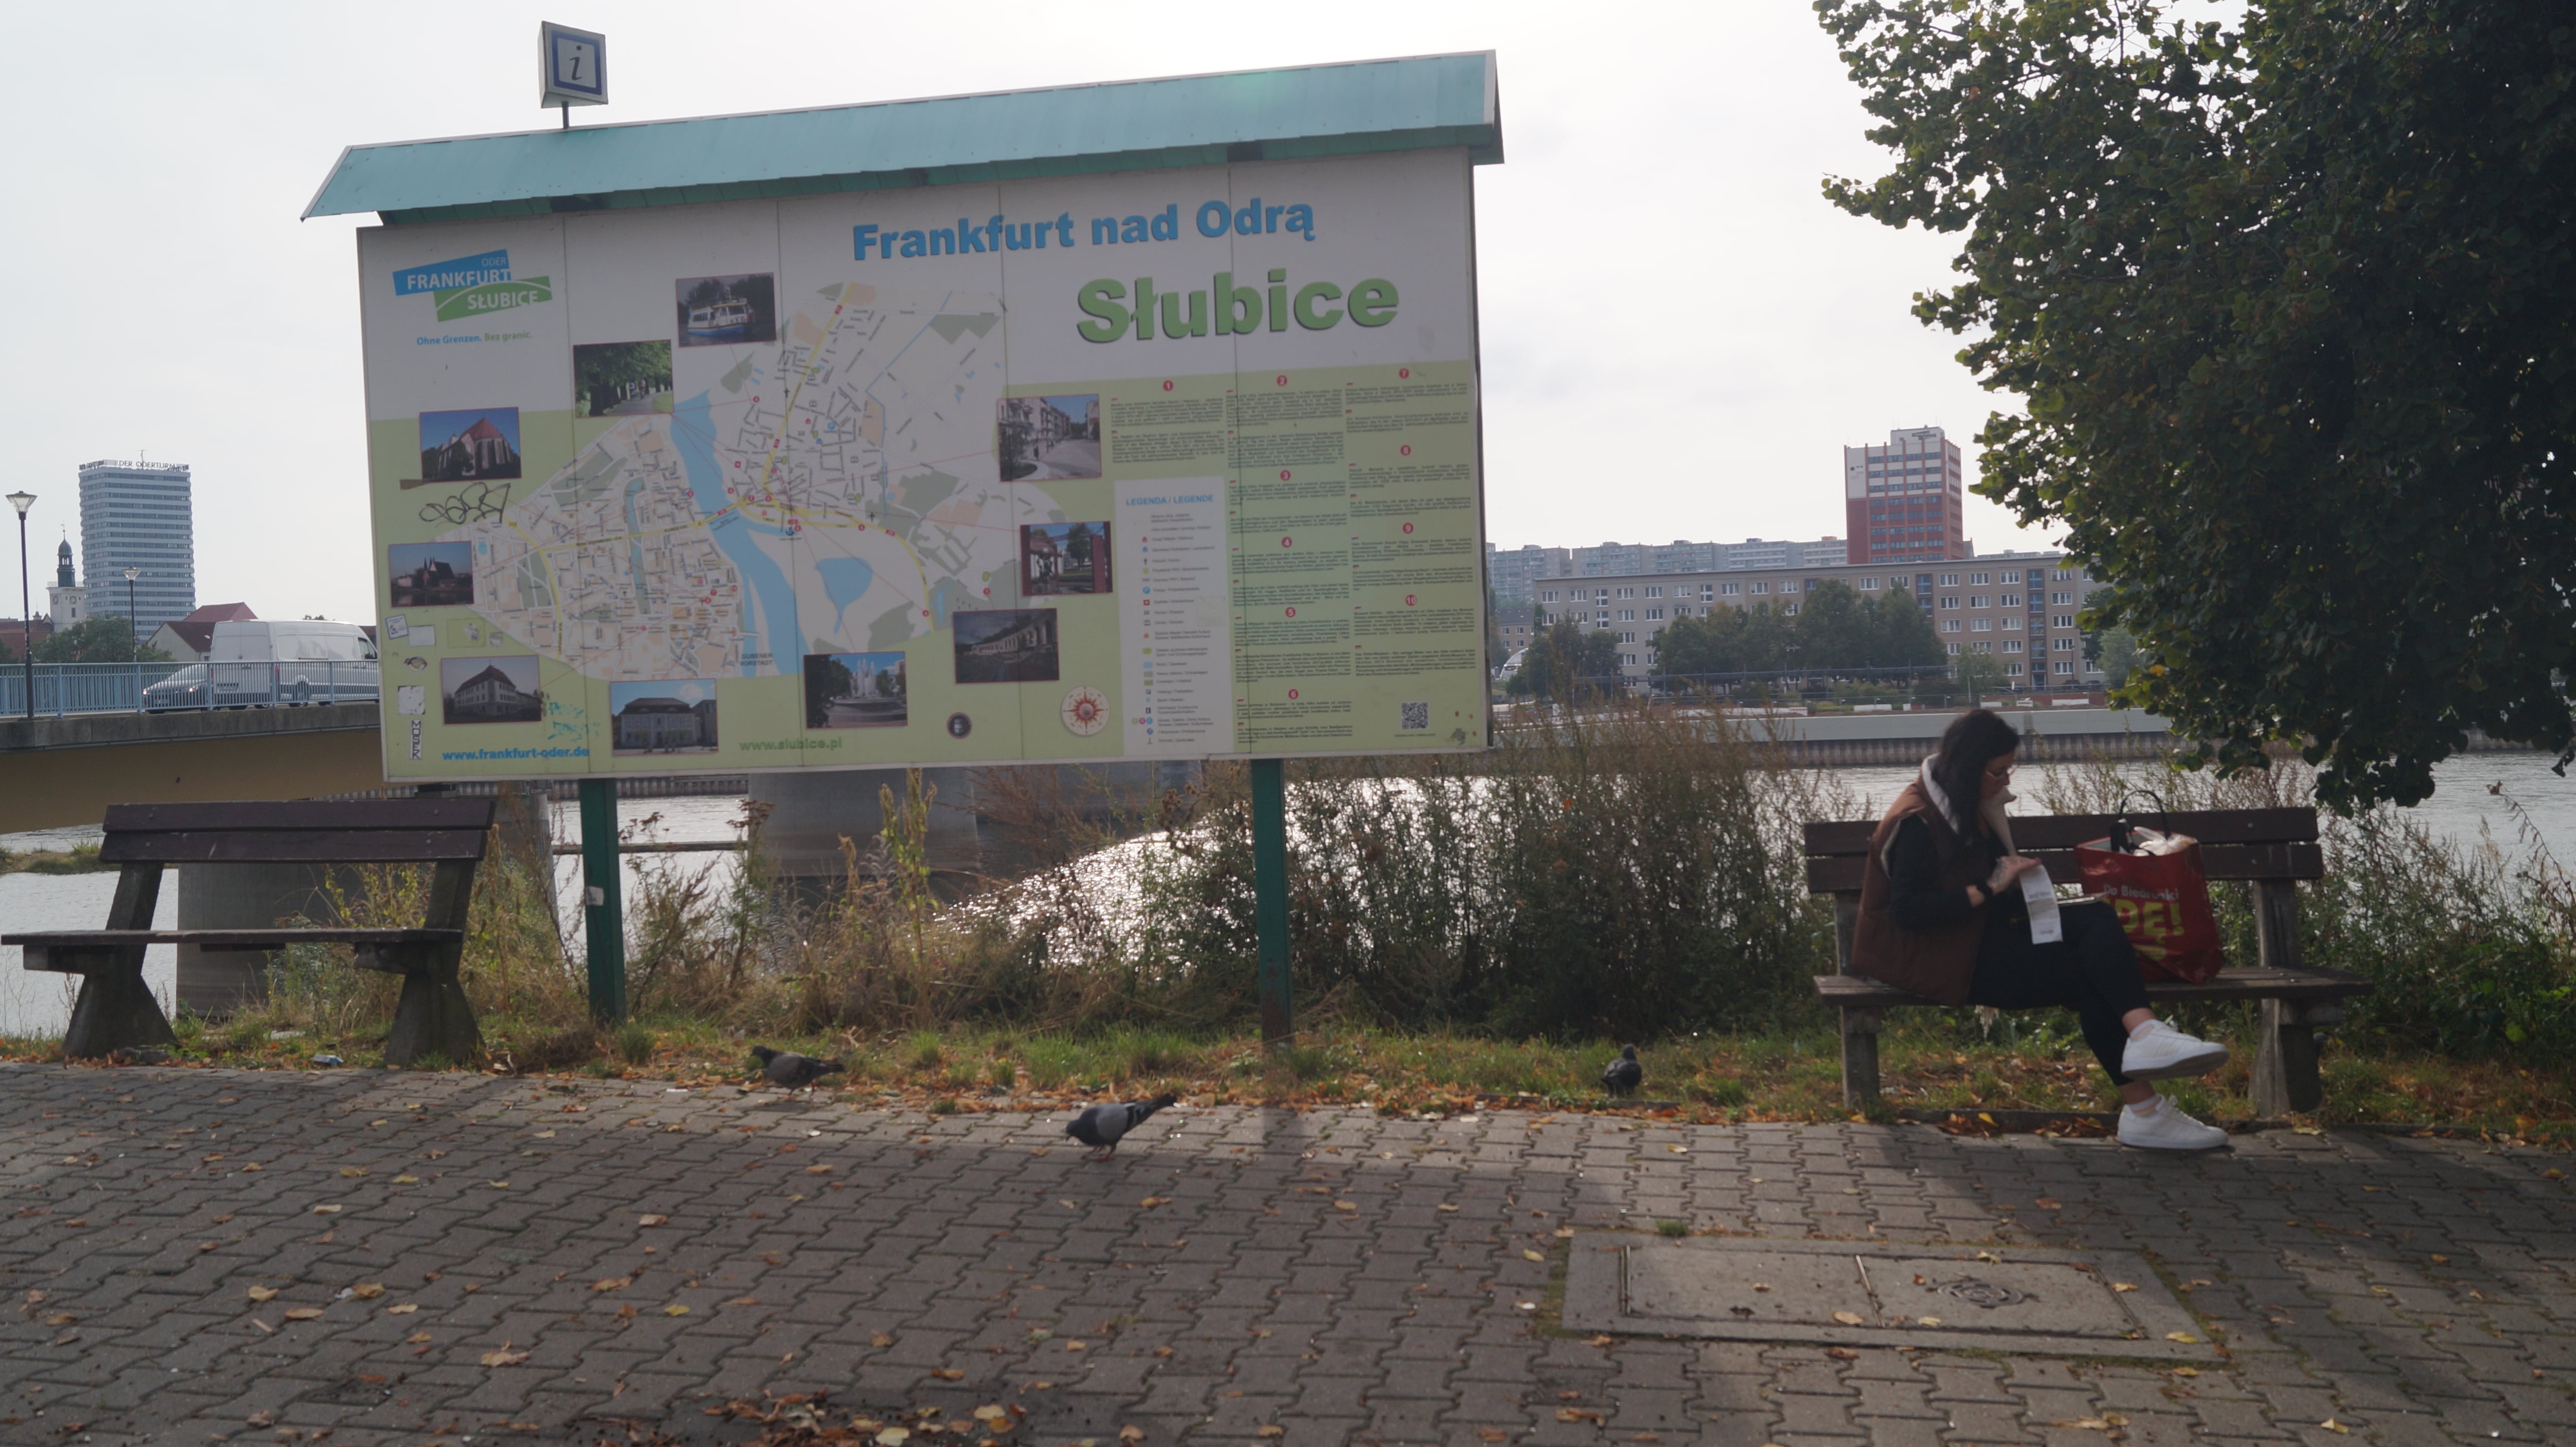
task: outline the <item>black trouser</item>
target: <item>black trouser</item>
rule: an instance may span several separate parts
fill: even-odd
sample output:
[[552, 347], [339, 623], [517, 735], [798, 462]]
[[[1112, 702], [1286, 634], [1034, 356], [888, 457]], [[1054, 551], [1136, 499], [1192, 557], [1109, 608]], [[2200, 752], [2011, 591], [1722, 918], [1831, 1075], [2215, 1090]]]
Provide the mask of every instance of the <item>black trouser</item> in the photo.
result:
[[2061, 902], [2062, 941], [2032, 944], [2026, 916], [1997, 917], [1982, 936], [1967, 1002], [2006, 1010], [2061, 1006], [2076, 1008], [2084, 1037], [2116, 1084], [2128, 1083], [2120, 1068], [2127, 1036], [2120, 1017], [2149, 1003], [2133, 951], [2114, 912], [2103, 902]]

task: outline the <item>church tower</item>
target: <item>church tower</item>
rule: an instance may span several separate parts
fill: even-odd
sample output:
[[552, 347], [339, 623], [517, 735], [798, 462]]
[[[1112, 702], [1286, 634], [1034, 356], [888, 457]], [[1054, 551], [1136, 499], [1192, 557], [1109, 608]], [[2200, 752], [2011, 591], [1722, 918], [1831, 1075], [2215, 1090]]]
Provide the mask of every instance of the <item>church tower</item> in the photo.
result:
[[72, 553], [67, 538], [58, 546], [56, 580], [48, 589], [50, 622], [58, 633], [76, 625], [88, 616], [84, 589], [76, 585]]

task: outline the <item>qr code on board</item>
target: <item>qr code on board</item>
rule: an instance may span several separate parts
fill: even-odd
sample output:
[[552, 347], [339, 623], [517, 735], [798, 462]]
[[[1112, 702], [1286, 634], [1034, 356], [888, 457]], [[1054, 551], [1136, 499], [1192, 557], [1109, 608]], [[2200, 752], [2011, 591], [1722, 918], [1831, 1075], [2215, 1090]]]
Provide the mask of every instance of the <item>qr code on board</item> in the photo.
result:
[[1429, 724], [1429, 706], [1426, 702], [1405, 702], [1400, 705], [1401, 718], [1400, 729], [1404, 731], [1427, 731]]

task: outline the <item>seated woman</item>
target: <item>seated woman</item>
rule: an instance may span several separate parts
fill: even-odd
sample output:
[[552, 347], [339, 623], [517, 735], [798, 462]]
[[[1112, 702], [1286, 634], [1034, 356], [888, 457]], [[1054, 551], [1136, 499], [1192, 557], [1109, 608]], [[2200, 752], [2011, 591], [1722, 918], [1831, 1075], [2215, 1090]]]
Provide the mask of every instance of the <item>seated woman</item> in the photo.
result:
[[2004, 1009], [2063, 1006], [2076, 1008], [2086, 1041], [2109, 1073], [2123, 1101], [2117, 1137], [2125, 1146], [2197, 1151], [2225, 1144], [2226, 1133], [2161, 1100], [2148, 1081], [2202, 1075], [2225, 1064], [2227, 1048], [2186, 1035], [2153, 1016], [2132, 949], [2115, 914], [2102, 902], [2068, 902], [2058, 906], [2063, 939], [2039, 944], [2020, 882], [2040, 861], [2015, 854], [2005, 808], [2019, 738], [2012, 726], [1986, 709], [1972, 709], [1952, 722], [1916, 780], [1901, 792], [1872, 838], [1851, 954], [1855, 970], [1946, 1005], [1969, 1003]]

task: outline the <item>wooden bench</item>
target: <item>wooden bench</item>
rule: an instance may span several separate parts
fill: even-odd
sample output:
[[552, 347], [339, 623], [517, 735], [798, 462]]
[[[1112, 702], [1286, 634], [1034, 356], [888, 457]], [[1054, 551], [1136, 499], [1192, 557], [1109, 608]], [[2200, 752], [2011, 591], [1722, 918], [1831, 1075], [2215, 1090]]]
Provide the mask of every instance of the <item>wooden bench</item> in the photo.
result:
[[[100, 859], [123, 866], [104, 930], [5, 933], [0, 942], [23, 947], [25, 969], [83, 976], [64, 1041], [66, 1058], [102, 1058], [119, 1049], [171, 1045], [176, 1037], [141, 975], [147, 945], [190, 944], [205, 950], [276, 950], [297, 944], [336, 943], [352, 945], [359, 968], [402, 974], [404, 982], [384, 1055], [389, 1065], [410, 1065], [433, 1053], [460, 1064], [480, 1050], [479, 1032], [458, 977], [474, 874], [486, 850], [494, 799], [439, 797], [385, 800], [114, 805], [107, 810]], [[222, 863], [433, 864], [424, 921], [418, 928], [293, 927], [157, 930], [152, 923], [165, 866]]]
[[[2146, 988], [2151, 1001], [2252, 1000], [2260, 1003], [2260, 1025], [2250, 1093], [2258, 1117], [2315, 1109], [2322, 1101], [2315, 1030], [2343, 1019], [2343, 999], [2372, 991], [2373, 982], [2345, 972], [2301, 965], [2296, 881], [2324, 877], [2315, 813], [2302, 808], [2130, 814], [2131, 820], [2198, 838], [2205, 870], [2211, 880], [2245, 880], [2254, 883], [2259, 961], [2255, 967], [2230, 967], [2205, 983], [2151, 982]], [[1807, 823], [1803, 830], [1810, 890], [1835, 899], [1838, 975], [1814, 977], [1820, 998], [1840, 1009], [1845, 1103], [1857, 1111], [1879, 1100], [1878, 1034], [1887, 1008], [1935, 1003], [1852, 972], [1851, 949], [1873, 821]], [[2042, 860], [2054, 881], [2070, 884], [2079, 878], [2074, 847], [2108, 835], [2114, 815], [2015, 815], [2011, 825], [2019, 852]]]

